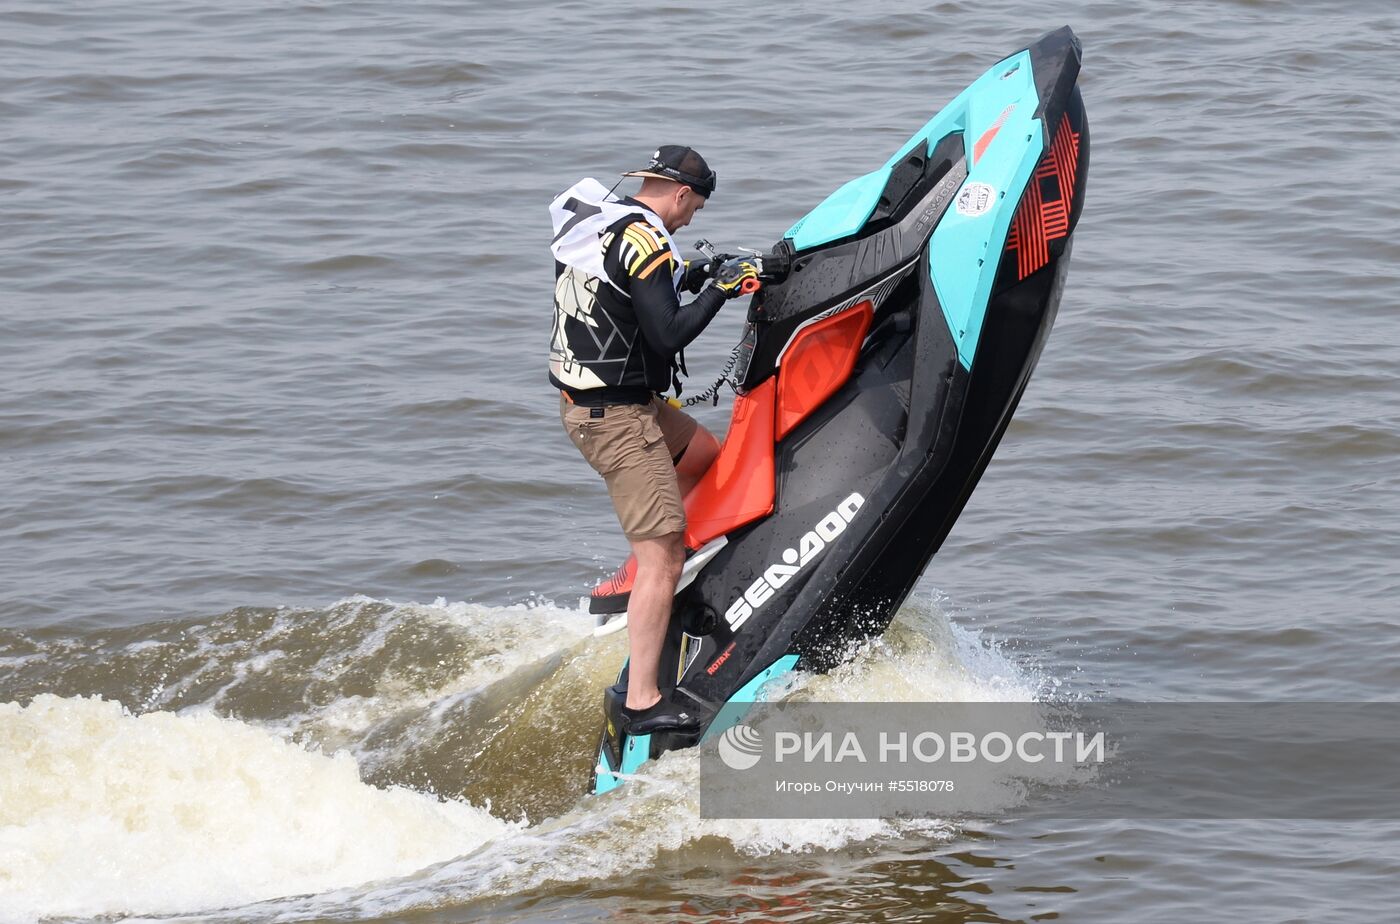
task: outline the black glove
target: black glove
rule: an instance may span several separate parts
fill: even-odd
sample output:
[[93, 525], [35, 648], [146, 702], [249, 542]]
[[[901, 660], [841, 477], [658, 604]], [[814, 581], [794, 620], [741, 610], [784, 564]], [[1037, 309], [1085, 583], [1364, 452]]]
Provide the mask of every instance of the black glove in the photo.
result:
[[681, 288], [693, 294], [698, 293], [706, 282], [713, 277], [722, 263], [733, 258], [731, 254], [717, 254], [714, 258], [700, 257], [686, 262], [685, 273], [681, 283]]
[[714, 286], [728, 299], [756, 292], [761, 286], [757, 265], [748, 258], [731, 258], [720, 265], [714, 276]]

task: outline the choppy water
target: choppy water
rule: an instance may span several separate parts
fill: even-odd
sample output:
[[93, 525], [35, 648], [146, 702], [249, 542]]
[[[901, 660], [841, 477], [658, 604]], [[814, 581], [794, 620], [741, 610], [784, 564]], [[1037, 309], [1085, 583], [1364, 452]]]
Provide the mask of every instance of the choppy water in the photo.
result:
[[[551, 283], [545, 202], [574, 179], [630, 168], [663, 140], [696, 144], [721, 173], [720, 192], [686, 235], [764, 247], [838, 183], [873, 167], [988, 64], [1050, 28], [1069, 22], [1086, 48], [1082, 84], [1094, 135], [1092, 174], [1065, 301], [1037, 372], [993, 465], [891, 636], [837, 676], [805, 681], [833, 698], [1390, 700], [1400, 679], [1400, 465], [1397, 135], [1390, 100], [1400, 69], [1400, 17], [1391, 3], [1203, 2], [1158, 10], [1106, 3], [635, 5], [15, 3], [0, 12], [0, 697], [0, 833], [0, 917], [223, 914], [230, 920], [398, 919], [1079, 920], [1382, 920], [1393, 916], [1400, 862], [1396, 824], [1117, 822], [946, 824], [700, 822], [692, 754], [662, 760], [641, 799], [580, 799], [598, 692], [621, 653], [591, 638], [574, 601], [624, 550], [601, 487], [561, 434], [543, 373]], [[688, 356], [701, 383], [736, 340], [741, 315], [726, 311]], [[701, 416], [722, 430], [726, 407]]]

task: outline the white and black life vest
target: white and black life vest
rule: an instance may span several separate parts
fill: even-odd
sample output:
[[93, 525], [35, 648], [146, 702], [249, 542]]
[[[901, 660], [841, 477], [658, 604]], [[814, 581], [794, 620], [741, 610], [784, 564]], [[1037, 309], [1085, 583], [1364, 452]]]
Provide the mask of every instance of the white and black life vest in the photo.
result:
[[[551, 248], [556, 261], [556, 281], [549, 363], [550, 380], [556, 387], [572, 392], [609, 389], [664, 391], [672, 381], [673, 357], [648, 346], [641, 337], [626, 275], [604, 265], [609, 248], [628, 225], [641, 220], [650, 226], [646, 234], [657, 238], [657, 258], [669, 251], [671, 288], [678, 289], [684, 274], [684, 262], [659, 216], [641, 204], [614, 196], [597, 180], [588, 177], [556, 197], [549, 206], [554, 232]], [[625, 239], [617, 243], [624, 248], [629, 246]]]

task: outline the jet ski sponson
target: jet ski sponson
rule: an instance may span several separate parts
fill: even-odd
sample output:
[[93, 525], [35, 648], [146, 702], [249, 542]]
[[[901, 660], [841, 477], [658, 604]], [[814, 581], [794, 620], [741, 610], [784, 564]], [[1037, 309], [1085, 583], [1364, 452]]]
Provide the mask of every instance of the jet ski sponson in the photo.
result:
[[[1080, 43], [1067, 26], [996, 63], [918, 131], [880, 168], [843, 185], [793, 225], [763, 261], [772, 280], [752, 297], [733, 379], [738, 391], [724, 444], [714, 465], [686, 498], [688, 561], [677, 592], [661, 668], [663, 694], [700, 720], [695, 728], [629, 736], [620, 720], [628, 670], [605, 693], [605, 727], [593, 782], [595, 792], [608, 791], [650, 757], [695, 744], [738, 720], [746, 703], [764, 700], [793, 669], [827, 670], [848, 656], [855, 643], [882, 632], [952, 528], [1005, 431], [1053, 324], [1083, 201], [1089, 160], [1089, 133], [1079, 89]], [[634, 571], [630, 562], [592, 593], [595, 613], [624, 612]]]

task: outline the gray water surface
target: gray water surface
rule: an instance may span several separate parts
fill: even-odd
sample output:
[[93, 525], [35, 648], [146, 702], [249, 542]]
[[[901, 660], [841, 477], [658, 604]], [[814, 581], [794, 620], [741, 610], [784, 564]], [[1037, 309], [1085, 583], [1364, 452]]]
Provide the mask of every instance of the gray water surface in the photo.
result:
[[[694, 144], [719, 171], [719, 191], [682, 239], [765, 247], [835, 186], [882, 163], [921, 123], [996, 60], [1065, 22], [1080, 34], [1093, 149], [1088, 194], [1060, 315], [1013, 425], [921, 590], [952, 623], [1002, 652], [1044, 695], [1155, 700], [1391, 700], [1400, 681], [1400, 388], [1399, 178], [1393, 96], [1400, 74], [1400, 12], [1385, 2], [1094, 3], [650, 4], [52, 2], [10, 4], [0, 21], [0, 701], [104, 693], [135, 709], [201, 709], [286, 729], [293, 672], [225, 701], [195, 676], [227, 674], [258, 653], [272, 613], [289, 612], [342, 639], [326, 660], [435, 691], [414, 672], [436, 652], [473, 652], [474, 615], [460, 636], [365, 648], [405, 617], [392, 607], [443, 600], [530, 620], [525, 603], [565, 611], [626, 553], [602, 486], [562, 435], [545, 370], [552, 278], [546, 203], [575, 179], [636, 168], [659, 143]], [[454, 886], [396, 906], [365, 902], [335, 914], [582, 921], [620, 915], [755, 920], [793, 906], [792, 920], [1381, 920], [1393, 917], [1400, 858], [1394, 823], [1200, 822], [1021, 824], [1013, 817], [987, 830], [847, 838], [840, 847], [768, 851], [668, 846], [607, 882], [538, 883], [486, 899]], [[448, 746], [377, 764], [368, 738], [358, 752], [371, 781], [464, 792]], [[695, 391], [707, 385], [738, 336], [743, 311], [729, 308], [687, 354]], [[547, 814], [587, 814], [544, 767], [532, 779]], [[350, 682], [305, 693], [322, 706], [364, 694]], [[362, 624], [342, 614], [360, 594], [388, 612]], [[510, 770], [487, 763], [485, 790], [503, 798]], [[596, 676], [557, 682], [591, 704]], [[722, 432], [726, 403], [698, 415]]]

